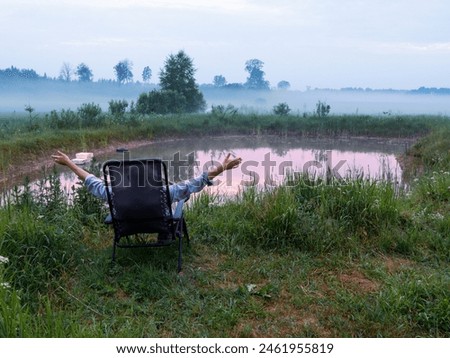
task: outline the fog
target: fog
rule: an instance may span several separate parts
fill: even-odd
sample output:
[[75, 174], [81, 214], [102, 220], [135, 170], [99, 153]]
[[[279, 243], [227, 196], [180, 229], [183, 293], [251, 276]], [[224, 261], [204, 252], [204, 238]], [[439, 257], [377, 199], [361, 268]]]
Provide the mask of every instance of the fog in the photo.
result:
[[450, 115], [450, 95], [418, 94], [411, 94], [400, 91], [385, 92], [367, 91], [314, 90], [304, 91], [287, 91], [283, 90], [263, 91], [230, 91], [226, 90], [210, 91], [204, 91], [205, 97], [210, 105], [222, 104], [226, 105], [230, 103], [244, 111], [271, 112], [274, 106], [280, 103], [287, 103], [291, 109], [291, 114], [309, 114], [315, 111], [318, 100], [331, 106], [330, 114], [417, 114]]
[[[287, 103], [291, 109], [291, 114], [303, 115], [314, 112], [318, 101], [324, 102], [331, 107], [330, 114], [411, 114], [450, 115], [450, 94], [435, 94], [431, 93], [421, 94], [411, 91], [379, 90], [322, 90], [316, 89], [304, 91], [282, 90], [258, 91], [254, 90], [223, 88], [216, 88], [209, 85], [199, 86], [207, 103], [207, 112], [214, 105], [232, 105], [239, 109], [239, 113], [271, 113], [274, 106], [280, 103]], [[0, 83], [0, 112], [4, 114], [11, 113], [25, 113], [25, 106], [31, 106], [37, 114], [53, 110], [70, 109], [75, 110], [85, 103], [95, 103], [107, 111], [109, 100], [124, 100], [136, 102], [140, 93], [147, 92], [158, 87], [155, 85], [138, 83], [119, 85], [115, 81], [101, 83], [97, 82], [87, 83], [73, 82], [67, 83], [60, 81], [25, 81], [6, 85]]]

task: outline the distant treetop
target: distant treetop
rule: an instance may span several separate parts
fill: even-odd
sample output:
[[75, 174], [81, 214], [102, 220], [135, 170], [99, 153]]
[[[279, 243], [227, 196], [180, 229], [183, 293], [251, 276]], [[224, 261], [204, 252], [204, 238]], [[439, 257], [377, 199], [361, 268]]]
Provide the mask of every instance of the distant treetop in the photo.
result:
[[245, 70], [250, 74], [246, 81], [245, 86], [250, 89], [267, 90], [269, 89], [269, 82], [264, 79], [265, 72], [261, 70], [264, 64], [265, 63], [258, 59], [251, 59], [245, 62]]
[[0, 70], [0, 79], [5, 80], [35, 80], [41, 78], [45, 78], [40, 76], [33, 70], [31, 69], [19, 69], [13, 66], [10, 66], [12, 67], [2, 70]]
[[121, 83], [131, 82], [133, 79], [133, 75], [132, 71], [133, 63], [127, 59], [125, 59], [116, 64], [113, 68], [118, 82]]
[[86, 65], [87, 64], [82, 63], [77, 66], [77, 68], [76, 73], [80, 82], [92, 82], [93, 76], [92, 70]]

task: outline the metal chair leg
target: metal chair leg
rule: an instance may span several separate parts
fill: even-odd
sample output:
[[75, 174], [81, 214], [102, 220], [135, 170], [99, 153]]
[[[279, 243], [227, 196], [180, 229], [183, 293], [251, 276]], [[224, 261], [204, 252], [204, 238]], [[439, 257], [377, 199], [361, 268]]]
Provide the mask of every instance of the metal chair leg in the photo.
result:
[[186, 223], [184, 217], [182, 219], [182, 233], [185, 237], [187, 241], [187, 245], [188, 243], [189, 245], [190, 241], [189, 235]]
[[178, 239], [179, 241], [178, 249], [179, 253], [178, 258], [178, 263], [177, 272], [180, 273], [182, 269], [182, 236], [181, 234]]
[[114, 262], [115, 262], [116, 250], [116, 241], [114, 238], [113, 245], [112, 260]]

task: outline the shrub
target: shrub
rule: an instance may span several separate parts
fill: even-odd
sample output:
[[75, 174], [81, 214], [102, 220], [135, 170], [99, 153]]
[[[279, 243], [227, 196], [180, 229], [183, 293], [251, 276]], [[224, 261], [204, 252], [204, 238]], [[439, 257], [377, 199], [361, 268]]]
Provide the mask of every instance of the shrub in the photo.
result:
[[280, 103], [273, 107], [273, 112], [276, 116], [277, 115], [283, 116], [288, 115], [291, 110], [287, 103]]
[[211, 106], [211, 115], [216, 118], [217, 118], [221, 121], [228, 123], [229, 122], [231, 118], [235, 117], [238, 112], [237, 108], [230, 104], [225, 107], [224, 105]]
[[125, 100], [112, 100], [110, 101], [109, 102], [109, 113], [115, 116], [123, 116], [125, 113], [128, 106], [128, 102]]
[[92, 103], [83, 104], [79, 107], [77, 112], [82, 121], [82, 125], [88, 127], [98, 127], [103, 124], [102, 110], [100, 106], [96, 104]]
[[318, 101], [318, 102], [316, 105], [316, 113], [318, 117], [325, 117], [329, 114], [331, 109], [330, 105], [327, 105], [326, 102], [324, 102]]
[[144, 93], [139, 96], [136, 106], [136, 111], [140, 114], [150, 114], [154, 113], [159, 114], [180, 113], [185, 112], [187, 103], [186, 99], [181, 93], [171, 90], [164, 90], [158, 91], [154, 90], [148, 93]]
[[66, 110], [62, 109], [59, 114], [56, 110], [52, 110], [49, 114], [46, 115], [46, 119], [48, 119], [50, 128], [57, 129], [71, 129], [78, 128], [80, 119], [76, 113], [70, 109]]

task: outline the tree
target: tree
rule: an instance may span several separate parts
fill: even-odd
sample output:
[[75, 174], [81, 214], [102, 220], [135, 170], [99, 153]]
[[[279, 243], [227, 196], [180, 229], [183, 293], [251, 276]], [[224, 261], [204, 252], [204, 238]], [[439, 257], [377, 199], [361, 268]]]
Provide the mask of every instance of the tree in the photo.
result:
[[174, 91], [182, 95], [186, 100], [185, 112], [194, 112], [203, 111], [206, 107], [206, 103], [201, 92], [200, 92], [194, 76], [196, 69], [194, 68], [192, 59], [181, 50], [175, 55], [172, 54], [167, 57], [164, 67], [160, 73], [160, 85], [163, 91]]
[[245, 70], [250, 74], [246, 81], [245, 86], [250, 89], [266, 90], [269, 89], [269, 82], [264, 79], [265, 74], [262, 68], [264, 64], [261, 60], [255, 59], [251, 59], [245, 62]]
[[149, 82], [150, 79], [152, 75], [152, 71], [149, 66], [145, 66], [142, 73], [142, 78], [144, 82]]
[[224, 76], [220, 75], [215, 75], [213, 81], [213, 85], [216, 87], [222, 87], [226, 85], [227, 83], [227, 82]]
[[92, 82], [93, 76], [93, 74], [91, 70], [86, 64], [82, 63], [80, 63], [77, 67], [76, 73], [80, 82]]
[[66, 62], [64, 62], [60, 70], [60, 74], [58, 78], [61, 80], [68, 82], [72, 81], [71, 80], [71, 77], [74, 71], [73, 70], [70, 64]]
[[129, 82], [133, 80], [132, 66], [133, 66], [132, 62], [126, 59], [121, 61], [113, 67], [116, 75], [117, 81], [120, 83], [124, 83]]
[[290, 83], [288, 81], [282, 80], [283, 81], [278, 82], [277, 87], [278, 89], [283, 90], [288, 90], [290, 87]]

